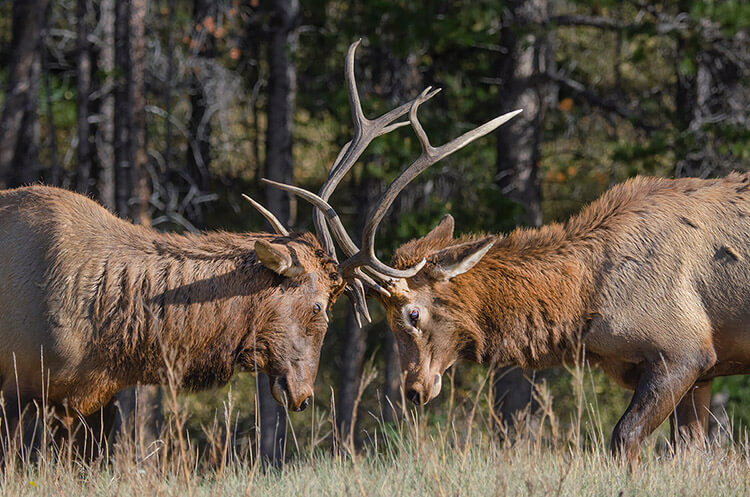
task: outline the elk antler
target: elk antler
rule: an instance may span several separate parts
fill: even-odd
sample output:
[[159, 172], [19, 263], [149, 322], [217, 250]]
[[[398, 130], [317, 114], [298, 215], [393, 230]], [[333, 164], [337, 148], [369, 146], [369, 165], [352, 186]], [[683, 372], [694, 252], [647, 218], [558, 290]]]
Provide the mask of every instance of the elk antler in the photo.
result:
[[[319, 197], [326, 203], [338, 185], [373, 140], [377, 137], [409, 124], [408, 121], [394, 122], [409, 111], [413, 101], [405, 103], [375, 119], [368, 119], [364, 114], [358, 92], [354, 68], [356, 50], [360, 43], [361, 39], [349, 45], [346, 57], [345, 74], [354, 127], [354, 138], [343, 146], [329, 172], [329, 176], [319, 192]], [[356, 318], [360, 326], [363, 321], [369, 322], [370, 318], [365, 299], [363, 281], [369, 286], [387, 294], [389, 293], [368, 276], [358, 271], [355, 277], [348, 280], [346, 292], [354, 308]], [[336, 252], [325, 214], [317, 207], [312, 215], [317, 235], [325, 250], [336, 260]], [[349, 236], [336, 215], [337, 222], [332, 223], [331, 228], [338, 244], [348, 258], [360, 250]]]
[[254, 208], [260, 212], [269, 223], [277, 234], [284, 236], [288, 236], [289, 232], [283, 224], [275, 215], [260, 204], [247, 195], [242, 193], [242, 197], [246, 199]]
[[518, 114], [521, 110], [513, 111], [498, 117], [482, 125], [439, 147], [432, 146], [417, 116], [418, 107], [436, 93], [427, 88], [412, 104], [409, 114], [409, 118], [422, 147], [422, 154], [391, 183], [367, 219], [362, 236], [363, 248], [355, 252], [349, 248], [356, 246], [349, 237], [335, 210], [321, 197], [300, 188], [263, 179], [264, 183], [272, 185], [295, 194], [312, 203], [321, 211], [330, 224], [336, 239], [346, 246], [341, 248], [350, 257], [341, 264], [345, 274], [351, 274], [355, 268], [362, 267], [382, 281], [387, 281], [387, 277], [406, 278], [413, 276], [424, 266], [425, 260], [407, 270], [399, 270], [386, 265], [377, 259], [374, 250], [374, 243], [376, 231], [385, 214], [399, 193], [417, 176], [428, 167], [480, 137], [491, 132]]
[[[425, 259], [410, 268], [402, 270], [390, 267], [379, 260], [375, 254], [374, 244], [377, 228], [398, 194], [417, 176], [428, 167], [480, 137], [491, 132], [522, 111], [509, 112], [488, 122], [439, 147], [432, 146], [417, 116], [419, 106], [441, 91], [428, 87], [415, 99], [374, 120], [369, 120], [364, 116], [357, 91], [354, 73], [354, 54], [359, 41], [351, 45], [347, 54], [346, 77], [355, 128], [354, 139], [345, 145], [339, 154], [319, 195], [297, 187], [263, 179], [263, 182], [298, 195], [315, 206], [314, 223], [321, 242], [331, 254], [335, 253], [332, 242], [331, 233], [347, 258], [340, 266], [348, 283], [356, 282], [362, 288], [362, 282], [388, 297], [389, 293], [385, 288], [392, 278], [407, 278], [415, 275], [426, 264]], [[354, 164], [374, 138], [407, 124], [406, 122], [391, 123], [409, 112], [409, 121], [422, 147], [422, 154], [404, 170], [386, 190], [367, 219], [362, 235], [362, 249], [358, 248], [349, 236], [338, 215], [327, 201], [337, 185]], [[363, 294], [358, 296], [359, 305], [367, 309]]]
[[[350, 44], [346, 58], [345, 75], [354, 125], [354, 137], [340, 151], [330, 171], [326, 181], [319, 191], [319, 197], [325, 201], [329, 199], [341, 180], [353, 166], [374, 138], [381, 136], [401, 127], [410, 124], [406, 121], [393, 123], [398, 119], [408, 113], [415, 100], [405, 103], [373, 120], [368, 119], [364, 114], [358, 93], [354, 68], [356, 50], [362, 39]], [[314, 214], [314, 225], [324, 247], [331, 253], [335, 253], [331, 236], [325, 221], [325, 216], [320, 209], [316, 208]], [[342, 250], [349, 257], [358, 251], [358, 248], [348, 235], [339, 221], [337, 226], [331, 226], [337, 241]], [[434, 91], [427, 98], [434, 96], [438, 91]]]

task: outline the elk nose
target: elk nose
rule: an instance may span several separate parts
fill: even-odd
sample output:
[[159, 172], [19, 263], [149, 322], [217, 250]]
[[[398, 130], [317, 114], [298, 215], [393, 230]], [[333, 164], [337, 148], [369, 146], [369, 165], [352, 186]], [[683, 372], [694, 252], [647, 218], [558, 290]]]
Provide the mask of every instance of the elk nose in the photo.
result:
[[410, 389], [406, 394], [407, 399], [413, 403], [418, 405], [421, 404], [421, 395], [418, 391], [414, 389]]
[[303, 411], [309, 406], [310, 397], [306, 397], [301, 403], [297, 409], [294, 410], [298, 412]]

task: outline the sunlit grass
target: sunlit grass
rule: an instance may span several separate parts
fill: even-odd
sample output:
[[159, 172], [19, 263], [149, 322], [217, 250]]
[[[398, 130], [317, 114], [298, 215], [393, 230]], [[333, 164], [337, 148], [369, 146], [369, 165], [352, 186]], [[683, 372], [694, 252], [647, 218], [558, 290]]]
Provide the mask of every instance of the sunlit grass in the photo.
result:
[[465, 496], [560, 495], [564, 496], [639, 495], [749, 495], [750, 458], [748, 440], [731, 440], [732, 429], [724, 430], [729, 439], [673, 454], [661, 433], [653, 436], [643, 445], [640, 462], [635, 469], [611, 459], [607, 446], [609, 429], [601, 426], [600, 408], [590, 371], [574, 370], [570, 376], [570, 403], [578, 419], [560, 422], [550, 390], [543, 381], [535, 391], [540, 409], [531, 424], [529, 416], [521, 416], [513, 429], [498, 429], [488, 398], [488, 377], [464, 403], [454, 399], [448, 385], [448, 407], [439, 419], [430, 415], [430, 407], [400, 409], [401, 416], [394, 423], [385, 423], [379, 415], [367, 412], [371, 422], [358, 435], [359, 445], [347, 434], [336, 434], [334, 412], [308, 412], [307, 434], [294, 441], [288, 437], [284, 467], [269, 467], [258, 460], [251, 439], [234, 434], [236, 400], [229, 394], [215, 423], [205, 426], [201, 443], [186, 428], [191, 403], [165, 392], [167, 414], [161, 439], [137, 450], [132, 440], [122, 439], [110, 449], [109, 457], [86, 462], [71, 454], [66, 445], [37, 447], [34, 454], [7, 458], [0, 482], [0, 495], [132, 495], [201, 496], [242, 495], [283, 497], [300, 495], [385, 496]]

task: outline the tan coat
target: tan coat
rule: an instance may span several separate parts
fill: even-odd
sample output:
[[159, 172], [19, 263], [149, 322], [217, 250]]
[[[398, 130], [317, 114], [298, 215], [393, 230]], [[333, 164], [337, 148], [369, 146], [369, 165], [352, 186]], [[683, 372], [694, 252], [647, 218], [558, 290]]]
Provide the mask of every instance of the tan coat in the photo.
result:
[[[167, 363], [177, 368], [180, 387], [201, 388], [226, 382], [236, 366], [250, 370], [263, 370], [277, 379], [274, 392], [278, 399], [287, 396], [292, 408], [299, 407], [312, 392], [322, 340], [327, 326], [326, 311], [343, 286], [335, 263], [324, 255], [315, 237], [309, 234], [280, 237], [269, 234], [234, 234], [218, 232], [195, 235], [168, 235], [118, 219], [93, 201], [74, 193], [51, 187], [36, 186], [0, 192], [0, 389], [7, 400], [19, 393], [23, 402], [41, 398], [43, 387], [50, 406], [64, 404], [86, 415], [103, 405], [121, 388], [137, 383], [157, 383], [163, 380]], [[255, 253], [259, 243], [266, 247], [266, 260]]]

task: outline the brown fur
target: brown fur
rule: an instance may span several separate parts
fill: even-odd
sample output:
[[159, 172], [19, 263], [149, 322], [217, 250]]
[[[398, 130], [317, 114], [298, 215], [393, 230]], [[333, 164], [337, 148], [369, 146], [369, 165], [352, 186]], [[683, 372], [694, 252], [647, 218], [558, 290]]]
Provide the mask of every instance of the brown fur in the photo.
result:
[[[383, 300], [400, 347], [408, 388], [418, 388], [427, 401], [438, 376], [461, 355], [484, 363], [517, 364], [525, 368], [542, 368], [575, 359], [582, 344], [587, 359], [599, 364], [617, 382], [636, 391], [632, 404], [614, 432], [613, 445], [632, 456], [640, 440], [659, 425], [692, 384], [720, 375], [750, 372], [750, 206], [749, 173], [714, 180], [637, 178], [615, 187], [563, 225], [554, 223], [539, 229], [518, 229], [506, 237], [497, 237], [493, 247], [471, 270], [449, 281], [436, 281], [430, 277], [430, 265], [439, 265], [434, 252], [480, 238], [474, 235], [454, 240], [445, 228], [403, 245], [394, 255], [394, 267], [406, 268], [426, 257], [429, 265], [419, 274], [394, 286], [394, 297]], [[418, 307], [430, 320], [418, 331], [408, 325], [408, 311]]]
[[[117, 390], [136, 383], [160, 383], [168, 363], [178, 368], [180, 387], [198, 389], [227, 382], [236, 366], [285, 377], [289, 389], [311, 391], [326, 325], [325, 312], [342, 290], [342, 281], [334, 261], [326, 257], [314, 235], [235, 234], [219, 232], [190, 235], [168, 235], [118, 219], [94, 202], [78, 194], [50, 187], [36, 186], [0, 192], [0, 366], [1, 390], [6, 397], [15, 397], [16, 388], [24, 400], [38, 399], [42, 391], [42, 359], [46, 392], [50, 405], [66, 405], [86, 415], [105, 404]], [[286, 251], [306, 269], [303, 275], [291, 279], [272, 272], [258, 261], [253, 247], [257, 240], [265, 240]], [[288, 391], [292, 408], [298, 400], [295, 393]], [[317, 301], [324, 311], [315, 315], [312, 308]]]

